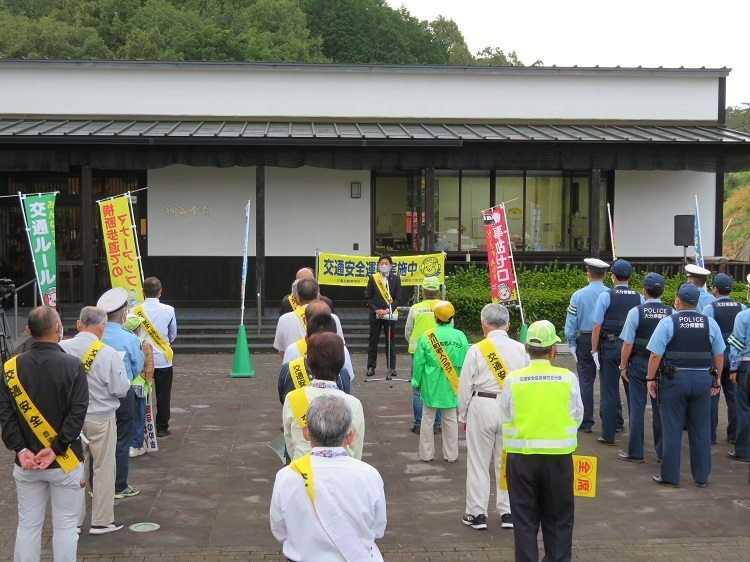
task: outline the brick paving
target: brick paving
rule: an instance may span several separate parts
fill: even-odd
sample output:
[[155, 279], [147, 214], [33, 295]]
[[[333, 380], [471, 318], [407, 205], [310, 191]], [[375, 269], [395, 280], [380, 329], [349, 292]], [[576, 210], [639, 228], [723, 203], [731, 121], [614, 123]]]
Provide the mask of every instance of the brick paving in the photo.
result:
[[[266, 444], [280, 433], [280, 408], [275, 387], [280, 360], [272, 354], [253, 354], [254, 379], [230, 379], [231, 355], [177, 355], [171, 436], [160, 441], [160, 452], [131, 459], [130, 483], [142, 487], [140, 496], [116, 501], [116, 517], [129, 524], [145, 521], [158, 523], [162, 528], [152, 533], [137, 533], [128, 529], [108, 535], [91, 537], [86, 526], [79, 542], [79, 560], [103, 561], [284, 560], [268, 526], [268, 508], [274, 476], [282, 464]], [[750, 510], [748, 466], [725, 457], [731, 446], [724, 441], [712, 447], [713, 469], [707, 489], [692, 487], [685, 438], [682, 463], [682, 488], [666, 490], [651, 483], [650, 477], [659, 471], [647, 429], [646, 464], [634, 465], [617, 460], [617, 450], [626, 447], [627, 433], [617, 435], [617, 447], [605, 447], [596, 443], [597, 432], [580, 435], [578, 453], [599, 456], [598, 497], [576, 501], [575, 560], [633, 559], [644, 560], [734, 560], [750, 558], [745, 526]], [[389, 519], [386, 536], [378, 543], [387, 561], [513, 560], [513, 532], [500, 529], [498, 514], [488, 514], [489, 531], [477, 532], [461, 524], [465, 489], [465, 441], [461, 438], [459, 463], [420, 463], [417, 454], [417, 436], [408, 431], [411, 418], [410, 388], [407, 383], [364, 383], [365, 355], [353, 354], [356, 377], [352, 391], [363, 401], [367, 427], [363, 459], [377, 467], [385, 480]], [[0, 452], [0, 534], [0, 560], [11, 560], [15, 529], [15, 492], [11, 476], [12, 452]], [[43, 559], [50, 560], [49, 525], [45, 526]], [[562, 356], [557, 363], [573, 368], [571, 358]], [[439, 437], [436, 458], [440, 458]]]

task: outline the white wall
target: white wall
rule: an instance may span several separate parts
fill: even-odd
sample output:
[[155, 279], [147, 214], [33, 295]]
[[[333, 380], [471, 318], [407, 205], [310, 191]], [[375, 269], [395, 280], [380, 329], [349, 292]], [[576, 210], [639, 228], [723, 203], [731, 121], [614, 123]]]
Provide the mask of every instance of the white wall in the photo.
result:
[[[657, 171], [651, 172], [629, 171], [616, 171], [615, 178], [614, 228], [618, 255], [624, 258], [632, 257], [669, 256], [679, 257], [683, 255], [683, 247], [674, 247], [674, 215], [693, 215], [696, 195], [698, 200], [701, 223], [702, 242], [705, 256], [714, 256], [715, 200], [715, 174], [684, 171], [675, 172]], [[691, 246], [688, 250], [688, 256], [694, 255], [694, 250]]]
[[100, 63], [85, 65], [58, 63], [3, 64], [0, 60], [0, 113], [7, 115], [87, 117], [118, 116], [269, 120], [317, 119], [408, 120], [426, 119], [475, 121], [486, 120], [626, 120], [677, 121], [693, 120], [717, 122], [718, 76], [726, 76], [726, 71], [593, 70], [513, 69], [438, 69], [409, 72], [409, 68], [300, 66], [216, 65], [153, 63], [134, 64]]

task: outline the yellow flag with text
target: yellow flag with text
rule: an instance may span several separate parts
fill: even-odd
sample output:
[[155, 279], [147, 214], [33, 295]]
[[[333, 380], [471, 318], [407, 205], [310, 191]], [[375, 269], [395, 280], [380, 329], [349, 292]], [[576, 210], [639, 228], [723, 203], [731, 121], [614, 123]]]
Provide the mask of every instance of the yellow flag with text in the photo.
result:
[[103, 238], [112, 288], [121, 287], [127, 290], [129, 294], [129, 307], [143, 302], [140, 264], [135, 237], [135, 233], [127, 194], [106, 200], [99, 201]]

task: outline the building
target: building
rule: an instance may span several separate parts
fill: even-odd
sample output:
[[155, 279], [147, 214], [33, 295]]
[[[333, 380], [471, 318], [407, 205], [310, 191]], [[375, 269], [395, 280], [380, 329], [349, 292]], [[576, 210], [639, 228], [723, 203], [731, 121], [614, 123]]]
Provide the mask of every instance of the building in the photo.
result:
[[[612, 204], [619, 255], [630, 258], [671, 259], [682, 257], [683, 249], [673, 245], [673, 215], [692, 214], [696, 194], [700, 203], [705, 254], [721, 254], [723, 173], [750, 167], [750, 136], [724, 128], [726, 69], [375, 66], [365, 65], [113, 61], [2, 61], [0, 68], [0, 195], [60, 190], [57, 205], [59, 301], [89, 304], [108, 285], [95, 200], [147, 187], [133, 195], [145, 272], [162, 278], [171, 302], [201, 304], [238, 300], [245, 205], [250, 199], [252, 208], [249, 295], [260, 289], [269, 304], [287, 293], [295, 270], [314, 263], [315, 250], [360, 255], [443, 249], [454, 259], [483, 259], [484, 241], [480, 211], [505, 201], [517, 261], [576, 261], [588, 256], [611, 257], [605, 204]], [[17, 199], [0, 197], [0, 273], [21, 282], [33, 278]], [[329, 289], [331, 296], [359, 301], [356, 289]]]

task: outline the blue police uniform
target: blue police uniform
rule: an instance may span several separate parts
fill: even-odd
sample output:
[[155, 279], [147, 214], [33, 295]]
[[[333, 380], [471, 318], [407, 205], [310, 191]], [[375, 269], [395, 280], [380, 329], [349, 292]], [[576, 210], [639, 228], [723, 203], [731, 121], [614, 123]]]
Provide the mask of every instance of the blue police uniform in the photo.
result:
[[[739, 312], [746, 309], [745, 305], [726, 296], [720, 296], [704, 308], [703, 313], [707, 316], [715, 319], [722, 333], [724, 340], [728, 345], [728, 340], [733, 330], [734, 321]], [[728, 423], [727, 428], [727, 440], [733, 443], [736, 439], [735, 387], [730, 379], [729, 345], [725, 351], [724, 363], [720, 380], [727, 408]], [[711, 442], [716, 444], [720, 394], [712, 396], [711, 407]]]
[[[620, 374], [619, 367], [621, 355], [622, 341], [618, 338], [624, 325], [628, 312], [636, 306], [645, 302], [641, 294], [629, 288], [627, 284], [620, 284], [599, 296], [596, 303], [592, 322], [601, 326], [601, 333], [599, 341], [600, 363], [600, 415], [602, 422], [602, 439], [607, 442], [614, 442], [616, 429], [623, 425], [622, 416], [622, 407], [619, 389]], [[626, 396], [629, 404], [628, 383], [623, 380]]]
[[596, 302], [599, 295], [610, 290], [600, 281], [592, 281], [585, 287], [574, 292], [571, 298], [567, 313], [564, 333], [569, 347], [575, 348], [578, 375], [584, 409], [583, 420], [580, 426], [580, 430], [590, 430], [594, 424], [593, 410], [594, 398], [594, 384], [596, 377], [596, 367], [591, 352], [591, 333], [593, 326], [593, 313]]
[[684, 310], [660, 320], [647, 346], [648, 351], [663, 357], [663, 364], [675, 366], [675, 372], [672, 378], [663, 375], [660, 402], [662, 429], [662, 450], [661, 477], [664, 482], [678, 485], [680, 480], [680, 453], [683, 429], [687, 424], [692, 475], [696, 483], [703, 484], [708, 480], [711, 467], [710, 432], [710, 396], [712, 380], [709, 370], [713, 363], [713, 356], [724, 353], [725, 345], [718, 324], [711, 318], [692, 310]]
[[[623, 341], [633, 346], [627, 365], [628, 369], [630, 403], [629, 414], [629, 437], [628, 456], [634, 459], [642, 459], [644, 455], [644, 420], [645, 408], [648, 394], [647, 389], [646, 379], [650, 354], [646, 347], [656, 327], [661, 319], [672, 314], [672, 308], [662, 303], [660, 299], [648, 299], [645, 303], [634, 308], [629, 311], [620, 337]], [[656, 400], [652, 398], [651, 402], [653, 415], [652, 427], [657, 458], [662, 459], [662, 433], [660, 411]]]
[[703, 313], [705, 314], [705, 308], [716, 299], [711, 293], [707, 292], [705, 288], [699, 288], [700, 293], [698, 303], [696, 307], [696, 312]]
[[736, 381], [737, 385], [734, 395], [735, 399], [736, 428], [735, 454], [738, 458], [747, 459], [750, 455], [748, 444], [748, 421], [750, 417], [750, 407], [747, 394], [748, 371], [750, 371], [750, 309], [738, 313], [736, 317], [732, 333], [728, 339], [730, 350], [729, 356], [730, 362], [730, 370], [737, 373]]

